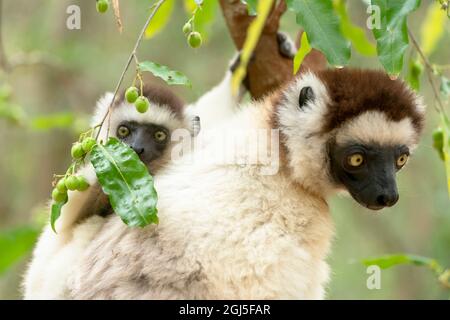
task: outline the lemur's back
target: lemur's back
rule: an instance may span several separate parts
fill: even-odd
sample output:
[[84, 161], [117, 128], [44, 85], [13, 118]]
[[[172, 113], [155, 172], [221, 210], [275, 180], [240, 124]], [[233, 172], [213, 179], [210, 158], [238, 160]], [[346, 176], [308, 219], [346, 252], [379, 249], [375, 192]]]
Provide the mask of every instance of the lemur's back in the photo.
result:
[[[203, 164], [186, 162], [172, 166], [154, 180], [160, 196], [158, 204], [160, 224], [142, 229], [130, 229], [115, 216], [109, 217], [108, 221], [90, 244], [71, 281], [72, 298], [80, 299], [102, 298], [113, 299], [157, 299], [300, 298], [323, 298], [322, 286], [328, 277], [328, 269], [324, 261], [333, 232], [327, 206], [324, 200], [313, 196], [292, 182], [281, 169], [276, 175], [264, 176], [253, 166], [245, 167], [229, 164]], [[207, 147], [214, 151], [215, 144], [210, 142]], [[236, 124], [239, 120], [235, 119], [229, 123]]]

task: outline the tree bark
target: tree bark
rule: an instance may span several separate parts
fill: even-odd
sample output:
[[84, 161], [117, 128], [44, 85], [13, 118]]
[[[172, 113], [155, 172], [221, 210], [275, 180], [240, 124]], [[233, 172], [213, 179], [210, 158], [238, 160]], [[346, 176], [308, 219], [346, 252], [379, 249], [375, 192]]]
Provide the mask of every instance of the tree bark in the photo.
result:
[[[248, 66], [245, 82], [246, 86], [253, 98], [258, 99], [277, 89], [282, 85], [293, 78], [293, 60], [280, 54], [277, 38], [277, 34], [281, 17], [286, 10], [285, 0], [275, 1], [275, 4], [267, 20], [259, 41], [256, 47], [251, 61]], [[248, 27], [254, 18], [248, 15], [246, 5], [242, 4], [240, 0], [220, 0], [221, 9], [231, 36], [237, 49], [241, 50], [245, 41]], [[305, 59], [300, 70], [301, 73], [308, 69], [313, 70], [317, 70], [325, 67], [326, 61], [320, 52], [313, 50]]]

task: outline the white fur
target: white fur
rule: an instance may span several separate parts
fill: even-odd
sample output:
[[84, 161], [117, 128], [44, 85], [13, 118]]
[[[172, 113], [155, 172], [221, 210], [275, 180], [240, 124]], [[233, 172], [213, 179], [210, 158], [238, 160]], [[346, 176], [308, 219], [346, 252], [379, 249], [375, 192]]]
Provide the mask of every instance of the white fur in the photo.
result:
[[[134, 106], [127, 102], [122, 102], [119, 106], [113, 107], [107, 117], [99, 135], [100, 140], [106, 141], [107, 132], [111, 136], [116, 136], [116, 131], [122, 121], [134, 121], [138, 123], [152, 123], [158, 125], [164, 126], [170, 130], [171, 132], [178, 128], [190, 128], [189, 119], [180, 120], [176, 116], [170, 109], [170, 107], [165, 105], [160, 105], [151, 102], [149, 110], [147, 112], [143, 113], [138, 112]], [[94, 127], [99, 124], [106, 114], [114, 94], [107, 92], [97, 103], [96, 109], [91, 126]]]
[[[333, 229], [326, 202], [320, 197], [315, 196], [297, 184], [283, 170], [272, 176], [259, 175], [257, 168], [234, 165], [206, 165], [187, 161], [173, 166], [154, 178], [159, 195], [159, 210], [160, 224], [142, 229], [129, 229], [115, 217], [109, 218], [107, 224], [88, 248], [86, 258], [77, 267], [72, 280], [71, 297], [83, 299], [102, 298], [127, 299], [193, 299], [319, 299], [324, 297], [324, 285], [328, 278], [328, 268], [324, 260], [329, 250]], [[229, 130], [246, 128], [250, 130], [261, 127], [261, 105], [253, 105], [248, 107], [229, 122]], [[142, 276], [137, 284], [133, 279], [133, 274]], [[214, 151], [214, 142], [203, 146]], [[135, 248], [146, 248], [136, 253]]]
[[[278, 114], [281, 132], [285, 135], [287, 148], [289, 149], [289, 163], [292, 170], [293, 177], [307, 189], [320, 194], [327, 194], [334, 188], [330, 183], [328, 170], [326, 170], [328, 163], [326, 151], [326, 142], [330, 137], [330, 135], [320, 133], [323, 125], [329, 99], [326, 89], [322, 82], [312, 73], [307, 73], [293, 82], [283, 95], [285, 100], [278, 110]], [[301, 109], [298, 106], [298, 98], [300, 90], [307, 86], [311, 87], [315, 96], [314, 103], [310, 102]], [[312, 170], [317, 175], [311, 175]]]
[[[33, 258], [24, 280], [24, 295], [26, 299], [55, 298], [62, 298], [67, 296], [64, 289], [67, 285], [65, 279], [93, 235], [89, 230], [98, 230], [105, 220], [97, 218], [82, 221], [89, 213], [88, 209], [94, 199], [95, 194], [92, 186], [98, 182], [92, 165], [89, 164], [79, 170], [77, 174], [84, 176], [91, 186], [85, 192], [69, 191], [69, 201], [62, 209], [61, 215], [56, 224], [57, 236], [48, 226], [41, 236], [38, 244], [34, 252]], [[203, 96], [198, 101], [187, 108], [185, 120], [181, 121], [171, 112], [169, 107], [152, 103], [149, 111], [143, 114], [137, 112], [134, 106], [125, 102], [118, 106], [114, 107], [106, 119], [103, 127], [99, 135], [99, 139], [105, 141], [106, 135], [115, 136], [119, 124], [123, 121], [135, 121], [139, 123], [152, 123], [165, 126], [172, 132], [178, 128], [192, 129], [190, 125], [191, 117], [195, 115], [199, 115], [203, 124], [208, 123], [218, 123], [234, 112], [237, 105], [237, 98], [232, 97], [230, 84], [231, 76], [229, 71], [222, 82]], [[102, 121], [106, 114], [113, 98], [113, 93], [107, 92], [97, 103], [94, 115], [90, 126], [94, 127]], [[220, 117], [215, 117], [215, 111], [220, 111]]]
[[72, 271], [72, 267], [76, 264], [82, 255], [84, 249], [94, 237], [104, 222], [104, 218], [97, 216], [92, 216], [83, 223], [75, 226], [71, 230], [72, 236], [70, 240], [66, 242], [61, 240], [61, 235], [53, 233], [49, 225], [45, 228], [34, 250], [32, 263], [28, 269], [25, 276], [24, 291], [24, 299], [59, 299], [69, 296], [67, 291], [68, 285], [67, 281], [70, 277]]
[[411, 146], [417, 143], [417, 135], [410, 118], [405, 118], [400, 121], [396, 122], [390, 120], [382, 113], [378, 111], [368, 111], [353, 119], [349, 120], [337, 131], [336, 140], [337, 144], [344, 144], [350, 142], [358, 142], [364, 144], [395, 145], [400, 145], [404, 144]]
[[[64, 260], [54, 253], [52, 239], [43, 237], [36, 251], [35, 260], [54, 258], [58, 267], [71, 271], [64, 274], [67, 278], [53, 282], [51, 276], [39, 275], [43, 280], [52, 282], [46, 288], [57, 293], [57, 298], [97, 299], [322, 299], [329, 274], [326, 258], [333, 235], [333, 226], [325, 199], [336, 189], [329, 176], [326, 144], [337, 132], [321, 133], [329, 97], [324, 86], [313, 74], [307, 74], [292, 83], [284, 93], [284, 101], [277, 111], [281, 134], [287, 153], [286, 167], [271, 176], [260, 175], [258, 166], [242, 166], [238, 164], [208, 164], [190, 161], [191, 156], [175, 163], [154, 178], [159, 197], [158, 205], [160, 224], [142, 229], [131, 229], [124, 225], [117, 216], [110, 216], [100, 230], [96, 231], [94, 237], [87, 235], [88, 243], [81, 253], [75, 248], [69, 249], [78, 254], [79, 260], [64, 257], [70, 264], [57, 264]], [[270, 129], [266, 110], [271, 110], [270, 99], [249, 105], [222, 125], [231, 132], [241, 130], [249, 132], [262, 128]], [[303, 86], [312, 86], [316, 101], [298, 109], [298, 94]], [[369, 117], [363, 114], [344, 125], [362, 139], [368, 138], [361, 129], [353, 126], [367, 124]], [[215, 137], [208, 137], [210, 141], [193, 151], [214, 154], [216, 144]], [[406, 121], [400, 124], [401, 132], [410, 138]], [[50, 295], [33, 287], [35, 297]], [[388, 123], [384, 130], [398, 130], [396, 124]], [[239, 150], [238, 154], [245, 158], [247, 150]], [[46, 252], [40, 252], [46, 243], [50, 243]], [[391, 133], [384, 141], [393, 141]], [[372, 134], [379, 134], [373, 129], [368, 128]], [[243, 140], [248, 135], [244, 131]], [[29, 275], [35, 274], [31, 269]]]
[[189, 115], [195, 115], [199, 116], [202, 130], [208, 130], [216, 127], [231, 117], [237, 110], [240, 98], [240, 96], [235, 96], [232, 94], [231, 83], [232, 74], [229, 70], [219, 84], [203, 95], [195, 102], [188, 106], [186, 112]]

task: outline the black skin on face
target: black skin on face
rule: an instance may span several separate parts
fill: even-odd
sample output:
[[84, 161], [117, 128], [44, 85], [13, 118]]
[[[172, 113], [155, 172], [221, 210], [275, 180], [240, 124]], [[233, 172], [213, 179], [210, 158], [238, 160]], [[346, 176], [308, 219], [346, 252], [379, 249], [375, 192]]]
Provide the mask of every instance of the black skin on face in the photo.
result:
[[331, 142], [328, 147], [329, 153], [331, 175], [338, 185], [344, 186], [358, 203], [372, 210], [377, 210], [387, 207], [393, 206], [398, 200], [399, 196], [396, 181], [396, 174], [401, 168], [409, 155], [409, 151], [407, 147], [403, 145], [393, 146], [350, 144], [339, 146], [335, 142]]
[[133, 121], [125, 121], [120, 123], [116, 131], [116, 136], [122, 141], [127, 144], [138, 154], [140, 158], [145, 164], [149, 165], [151, 161], [159, 158], [163, 153], [170, 140], [170, 133], [168, 129], [162, 126], [151, 124], [143, 124]]

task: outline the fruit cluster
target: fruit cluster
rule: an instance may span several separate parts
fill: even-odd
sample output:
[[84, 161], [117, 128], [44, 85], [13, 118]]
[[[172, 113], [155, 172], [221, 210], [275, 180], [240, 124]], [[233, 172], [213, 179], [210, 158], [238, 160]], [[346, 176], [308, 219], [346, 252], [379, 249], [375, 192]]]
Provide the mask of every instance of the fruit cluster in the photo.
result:
[[194, 30], [194, 25], [193, 21], [194, 17], [193, 17], [187, 22], [186, 22], [182, 29], [184, 34], [187, 36], [187, 41], [190, 47], [195, 48], [197, 48], [201, 46], [202, 42], [202, 37], [200, 33]]
[[149, 108], [150, 105], [149, 101], [146, 97], [139, 93], [139, 91], [135, 86], [131, 86], [126, 90], [125, 94], [125, 98], [128, 103], [133, 103], [137, 111], [141, 113], [145, 113]]
[[[68, 190], [73, 191], [82, 191], [86, 190], [90, 186], [86, 179], [82, 176], [78, 176], [74, 174], [75, 164], [72, 164], [71, 168], [68, 171], [63, 177], [58, 180], [52, 192], [52, 199], [56, 202], [61, 202], [65, 203], [68, 199]], [[71, 155], [75, 162], [80, 161], [90, 152], [97, 143], [95, 139], [91, 137], [86, 137], [81, 142], [77, 142], [72, 146], [71, 151]]]

